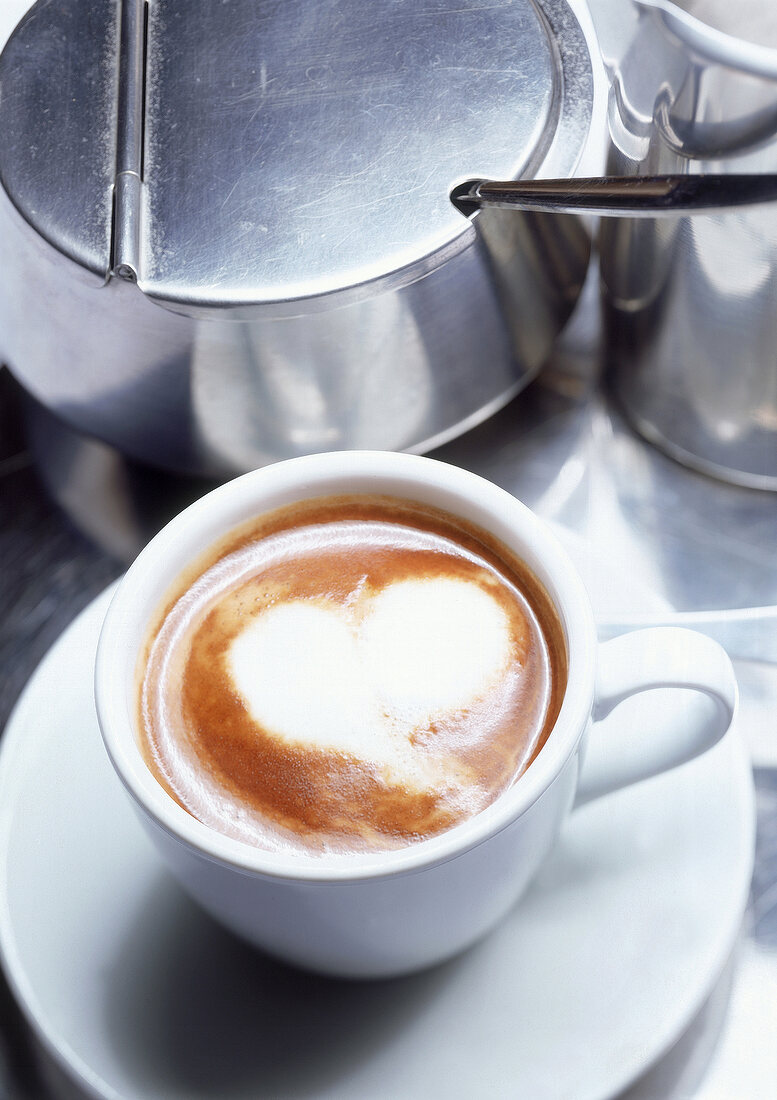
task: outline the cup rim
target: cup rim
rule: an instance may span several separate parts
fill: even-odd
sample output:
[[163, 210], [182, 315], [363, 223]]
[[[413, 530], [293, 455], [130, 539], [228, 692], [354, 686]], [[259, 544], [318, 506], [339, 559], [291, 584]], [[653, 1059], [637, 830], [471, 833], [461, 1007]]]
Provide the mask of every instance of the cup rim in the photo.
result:
[[[455, 858], [511, 825], [553, 784], [577, 746], [590, 717], [594, 690], [596, 631], [588, 594], [571, 560], [550, 529], [516, 497], [478, 475], [436, 459], [388, 451], [335, 451], [285, 460], [238, 476], [197, 500], [168, 523], [139, 554], [118, 585], [101, 629], [95, 665], [95, 701], [101, 734], [113, 767], [139, 809], [159, 828], [201, 856], [249, 875], [302, 882], [338, 882], [380, 878], [416, 871]], [[134, 722], [137, 656], [152, 617], [170, 586], [185, 568], [230, 530], [264, 512], [295, 501], [352, 492], [374, 492], [416, 500], [448, 510], [488, 530], [518, 554], [541, 581], [559, 613], [567, 647], [567, 685], [559, 714], [543, 747], [528, 769], [488, 807], [440, 834], [398, 849], [359, 853], [315, 855], [267, 851], [223, 834], [196, 819], [165, 791], [144, 760]]]

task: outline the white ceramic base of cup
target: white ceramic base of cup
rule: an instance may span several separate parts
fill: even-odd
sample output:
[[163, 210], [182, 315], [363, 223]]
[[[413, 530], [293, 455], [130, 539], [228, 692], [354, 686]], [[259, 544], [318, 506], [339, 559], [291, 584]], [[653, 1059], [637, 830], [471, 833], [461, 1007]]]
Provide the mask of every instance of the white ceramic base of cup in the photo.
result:
[[353, 984], [302, 974], [247, 948], [199, 912], [173, 882], [143, 833], [101, 747], [92, 698], [92, 669], [97, 637], [109, 595], [105, 593], [78, 619], [55, 646], [27, 687], [3, 739], [0, 778], [0, 953], [15, 993], [44, 1044], [87, 1095], [125, 1100], [146, 1098], [235, 1100], [268, 1096], [364, 1097], [507, 1096], [602, 1098], [623, 1088], [668, 1048], [697, 1010], [726, 962], [739, 928], [750, 880], [754, 840], [751, 773], [736, 728], [709, 754], [672, 772], [599, 801], [571, 815], [556, 850], [525, 897], [493, 934], [456, 960], [408, 979]]

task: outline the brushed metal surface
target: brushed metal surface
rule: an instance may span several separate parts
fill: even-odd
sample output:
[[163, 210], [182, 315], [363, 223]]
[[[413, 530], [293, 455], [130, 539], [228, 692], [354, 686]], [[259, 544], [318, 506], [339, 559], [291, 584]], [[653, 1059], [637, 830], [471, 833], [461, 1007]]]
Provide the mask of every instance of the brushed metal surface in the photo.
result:
[[143, 249], [140, 288], [160, 302], [181, 302], [184, 308], [279, 302], [328, 294], [406, 270], [402, 282], [415, 280], [418, 261], [467, 236], [467, 227], [447, 199], [451, 184], [480, 164], [484, 175], [511, 175], [539, 168], [565, 95], [552, 41], [540, 7], [527, 0], [491, 3], [402, 0], [377, 5], [339, 0], [289, 0], [281, 5], [232, 0], [227, 9], [208, 0], [155, 0], [149, 11]]
[[[96, 286], [104, 280], [110, 260], [112, 203], [116, 140], [116, 54], [118, 43], [114, 0], [66, 0], [56, 5], [45, 0], [26, 13], [0, 56], [0, 183], [34, 233], [96, 276]], [[8, 29], [3, 25], [1, 43]]]
[[14, 270], [0, 266], [0, 348], [16, 376], [35, 396], [73, 426], [112, 443], [132, 457], [181, 472], [225, 477], [279, 458], [326, 449], [361, 447], [422, 450], [482, 419], [505, 402], [538, 371], [582, 284], [591, 243], [580, 225], [572, 219], [561, 237], [543, 215], [516, 215], [499, 211], [482, 220], [472, 250], [455, 255], [434, 277], [327, 312], [275, 320], [248, 322], [189, 318], [159, 308], [130, 283], [114, 278], [98, 290], [87, 283], [84, 271], [39, 239], [31, 250], [28, 230], [0, 191], [0, 231]]

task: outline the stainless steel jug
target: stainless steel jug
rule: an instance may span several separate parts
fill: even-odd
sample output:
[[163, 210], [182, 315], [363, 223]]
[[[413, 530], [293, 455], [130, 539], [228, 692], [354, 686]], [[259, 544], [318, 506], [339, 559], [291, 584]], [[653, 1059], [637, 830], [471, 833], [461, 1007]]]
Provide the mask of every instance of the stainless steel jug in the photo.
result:
[[[608, 382], [630, 419], [644, 435], [687, 464], [743, 485], [777, 489], [777, 206], [767, 205], [719, 214], [660, 220], [602, 220], [600, 239]], [[609, 148], [608, 171], [617, 174], [774, 172], [777, 168], [777, 49], [727, 35], [663, 0], [589, 0], [611, 84], [608, 108]], [[748, 4], [736, 4], [736, 22], [745, 27]]]

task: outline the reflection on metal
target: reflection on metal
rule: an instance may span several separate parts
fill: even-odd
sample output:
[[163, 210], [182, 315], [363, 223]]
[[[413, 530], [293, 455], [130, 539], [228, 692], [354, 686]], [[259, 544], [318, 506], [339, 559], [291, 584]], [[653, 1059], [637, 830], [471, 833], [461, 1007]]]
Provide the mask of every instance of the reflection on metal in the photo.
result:
[[[777, 207], [767, 205], [727, 213], [668, 221], [602, 220], [600, 242], [609, 383], [626, 413], [644, 436], [689, 465], [743, 485], [777, 490], [777, 220]], [[716, 33], [664, 0], [638, 0], [617, 12], [611, 0], [590, 0], [612, 82], [609, 107], [610, 152], [608, 170], [616, 174], [771, 173], [777, 168], [777, 52]]]
[[118, 89], [116, 125], [116, 177], [114, 189], [112, 271], [119, 277], [133, 282], [137, 281], [140, 264], [140, 219], [141, 215], [145, 73], [145, 47], [147, 8], [145, 0], [122, 0], [120, 7], [120, 31], [117, 81]]
[[752, 205], [777, 200], [777, 175], [772, 173], [744, 174], [707, 173], [700, 175], [667, 175], [609, 176], [586, 178], [503, 181], [480, 180], [468, 181], [452, 190], [451, 201], [467, 216], [479, 209], [504, 209], [635, 218], [675, 217], [681, 214], [728, 212], [734, 207]]

